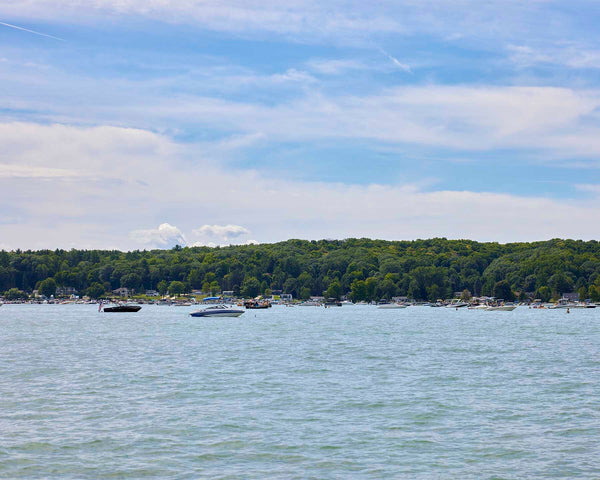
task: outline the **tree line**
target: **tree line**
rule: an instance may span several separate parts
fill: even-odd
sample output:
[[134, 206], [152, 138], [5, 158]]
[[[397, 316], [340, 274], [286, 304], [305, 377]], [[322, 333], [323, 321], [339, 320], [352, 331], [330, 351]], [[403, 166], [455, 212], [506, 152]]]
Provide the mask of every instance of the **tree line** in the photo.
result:
[[294, 239], [271, 244], [218, 247], [178, 247], [168, 250], [121, 251], [85, 250], [0, 251], [0, 290], [7, 296], [23, 296], [35, 290], [48, 296], [61, 287], [71, 287], [94, 298], [106, 296], [119, 287], [125, 287], [138, 293], [153, 289], [163, 293], [185, 293], [196, 289], [214, 294], [232, 290], [235, 295], [249, 297], [280, 291], [301, 299], [317, 296], [339, 297], [345, 295], [355, 301], [397, 297], [433, 301], [451, 298], [459, 291], [476, 296], [487, 295], [508, 300], [534, 298], [548, 301], [566, 292], [578, 292], [580, 297], [600, 302], [600, 242], [554, 239], [546, 241], [503, 244], [439, 238], [409, 241], [387, 241], [362, 239], [306, 241]]

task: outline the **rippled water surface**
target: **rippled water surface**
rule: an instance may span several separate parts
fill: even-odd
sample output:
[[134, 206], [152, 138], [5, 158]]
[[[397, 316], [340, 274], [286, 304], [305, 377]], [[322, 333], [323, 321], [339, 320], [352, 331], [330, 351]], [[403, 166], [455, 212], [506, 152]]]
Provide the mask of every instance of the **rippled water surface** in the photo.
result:
[[4, 305], [0, 309], [0, 478], [220, 478], [224, 479], [303, 478], [462, 478], [600, 478], [600, 310], [534, 310], [521, 307], [512, 312], [488, 312], [422, 307], [382, 311], [368, 306], [272, 308], [266, 311], [249, 311], [238, 318], [205, 319], [188, 317], [190, 308], [144, 306], [139, 313], [99, 313], [94, 305]]

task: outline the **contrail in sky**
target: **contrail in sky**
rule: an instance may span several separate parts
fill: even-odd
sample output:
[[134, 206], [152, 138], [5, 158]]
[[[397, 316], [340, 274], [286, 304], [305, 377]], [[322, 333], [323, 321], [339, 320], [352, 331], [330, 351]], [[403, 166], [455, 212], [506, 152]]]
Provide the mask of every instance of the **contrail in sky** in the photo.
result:
[[46, 37], [61, 41], [65, 41], [64, 39], [50, 35], [39, 32], [14, 25], [8, 23], [2, 22], [0, 22], [0, 25], [3, 25], [12, 28], [27, 32]]
[[408, 73], [413, 73], [409, 65], [401, 63], [399, 60], [391, 55], [386, 51], [380, 48], [380, 52], [384, 55], [396, 66], [402, 70]]

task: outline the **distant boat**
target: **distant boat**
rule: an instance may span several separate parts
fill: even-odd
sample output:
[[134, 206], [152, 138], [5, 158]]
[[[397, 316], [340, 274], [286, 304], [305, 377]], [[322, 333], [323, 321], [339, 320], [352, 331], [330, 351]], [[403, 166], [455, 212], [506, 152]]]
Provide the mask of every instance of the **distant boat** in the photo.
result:
[[489, 309], [489, 306], [486, 304], [476, 304], [478, 305], [473, 305], [468, 307], [469, 310], [485, 310]]
[[484, 310], [489, 311], [511, 311], [515, 309], [517, 307], [514, 305], [501, 305], [497, 306], [489, 306]]
[[331, 307], [336, 306], [340, 307], [342, 306], [342, 302], [334, 298], [327, 298], [329, 299], [325, 300], [324, 305], [326, 307]]
[[123, 305], [119, 305], [107, 307], [104, 307], [103, 310], [105, 312], [135, 312], [139, 311], [142, 307], [138, 305], [129, 305], [125, 304]]
[[217, 305], [198, 310], [190, 313], [190, 316], [195, 317], [237, 317], [243, 314], [245, 310], [231, 308], [224, 305]]
[[243, 306], [247, 309], [263, 309], [270, 308], [273, 306], [272, 305], [269, 301], [265, 300], [249, 300], [244, 302]]
[[451, 303], [447, 305], [446, 304], [446, 308], [457, 308], [468, 307], [469, 305], [469, 303], [465, 302], [458, 301], [458, 302]]
[[406, 304], [394, 303], [387, 303], [385, 304], [381, 304], [376, 307], [379, 309], [400, 309], [407, 308], [407, 306]]

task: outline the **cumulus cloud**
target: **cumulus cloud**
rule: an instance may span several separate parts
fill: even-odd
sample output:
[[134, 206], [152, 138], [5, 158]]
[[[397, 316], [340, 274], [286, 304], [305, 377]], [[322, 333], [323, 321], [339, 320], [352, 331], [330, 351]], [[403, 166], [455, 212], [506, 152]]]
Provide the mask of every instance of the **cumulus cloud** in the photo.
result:
[[185, 245], [187, 242], [182, 232], [176, 227], [168, 223], [164, 223], [159, 225], [156, 229], [136, 230], [130, 232], [130, 238], [136, 242], [149, 247], [171, 248], [177, 245]]
[[[228, 244], [234, 239], [236, 239], [242, 236], [250, 234], [249, 230], [243, 226], [230, 224], [226, 225], [209, 225], [207, 224], [193, 230], [192, 234], [200, 239], [196, 242], [205, 245], [212, 244]], [[212, 240], [207, 243], [206, 239]]]

